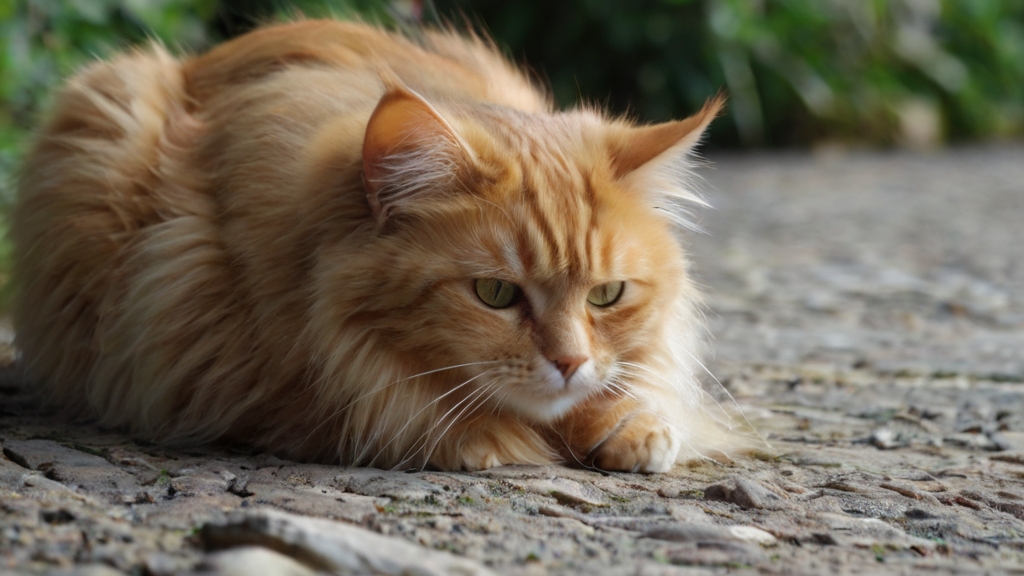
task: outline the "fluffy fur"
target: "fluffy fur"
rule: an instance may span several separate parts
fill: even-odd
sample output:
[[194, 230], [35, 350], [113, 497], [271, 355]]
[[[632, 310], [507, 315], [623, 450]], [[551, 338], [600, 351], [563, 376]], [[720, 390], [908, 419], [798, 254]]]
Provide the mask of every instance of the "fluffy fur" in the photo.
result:
[[[698, 201], [686, 185], [691, 150], [721, 105], [716, 99], [687, 120], [648, 127], [609, 118], [594, 110], [554, 111], [549, 99], [484, 41], [445, 32], [426, 32], [419, 43], [365, 25], [330, 21], [305, 21], [258, 30], [195, 58], [176, 60], [157, 45], [93, 64], [68, 81], [23, 168], [13, 223], [16, 333], [23, 368], [48, 401], [73, 415], [96, 415], [101, 423], [164, 442], [187, 443], [227, 440], [297, 459], [392, 467], [483, 468], [502, 464], [572, 462], [615, 470], [665, 471], [675, 462], [730, 445], [729, 419], [710, 407], [698, 382], [702, 324], [688, 262], [675, 236], [684, 203]], [[498, 278], [522, 287], [522, 300], [507, 309], [489, 308], [473, 291], [479, 278]], [[588, 303], [586, 294], [598, 284], [625, 280], [622, 300], [604, 309]], [[557, 366], [566, 357], [583, 363], [567, 380]]]

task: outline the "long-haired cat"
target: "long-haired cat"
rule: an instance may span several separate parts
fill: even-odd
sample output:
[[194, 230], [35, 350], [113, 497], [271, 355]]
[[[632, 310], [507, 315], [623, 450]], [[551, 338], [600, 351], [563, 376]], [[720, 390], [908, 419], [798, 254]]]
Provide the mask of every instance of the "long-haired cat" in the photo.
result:
[[502, 464], [568, 462], [612, 470], [665, 471], [677, 461], [723, 448], [730, 443], [729, 420], [712, 411], [698, 380], [702, 322], [687, 259], [675, 236], [696, 197], [688, 187], [691, 151], [722, 105], [717, 98], [686, 120], [643, 127], [590, 109], [554, 112], [550, 99], [485, 41], [448, 32], [425, 32], [418, 42], [365, 25], [332, 21], [302, 21], [255, 31], [196, 57], [177, 61], [156, 45], [92, 64], [67, 82], [23, 167], [13, 222], [16, 341], [27, 376], [53, 406], [165, 443], [231, 441], [296, 459], [389, 467], [485, 468]]

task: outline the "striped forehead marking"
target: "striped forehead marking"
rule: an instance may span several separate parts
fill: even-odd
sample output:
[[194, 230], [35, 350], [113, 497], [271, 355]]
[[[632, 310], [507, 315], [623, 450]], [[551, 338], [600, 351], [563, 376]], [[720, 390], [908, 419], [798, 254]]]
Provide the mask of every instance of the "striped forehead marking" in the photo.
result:
[[501, 126], [507, 152], [519, 166], [514, 172], [521, 178], [517, 213], [520, 219], [516, 245], [518, 260], [528, 276], [550, 279], [563, 278], [586, 282], [594, 269], [607, 269], [609, 242], [601, 242], [602, 235], [598, 229], [597, 195], [590, 169], [583, 166], [563, 150], [559, 143], [576, 146], [572, 139], [566, 140], [566, 130], [580, 130], [571, 124], [534, 126], [527, 118], [514, 115], [496, 118]]
[[[526, 219], [525, 230], [535, 232], [527, 235], [530, 242], [526, 249], [533, 250], [534, 258], [528, 258], [538, 267], [529, 271], [536, 274], [563, 274], [573, 278], [582, 279], [590, 273], [593, 237], [596, 233], [596, 223], [592, 192], [581, 177], [553, 177], [542, 175], [525, 176], [522, 191]], [[547, 270], [539, 269], [542, 264], [546, 265]]]

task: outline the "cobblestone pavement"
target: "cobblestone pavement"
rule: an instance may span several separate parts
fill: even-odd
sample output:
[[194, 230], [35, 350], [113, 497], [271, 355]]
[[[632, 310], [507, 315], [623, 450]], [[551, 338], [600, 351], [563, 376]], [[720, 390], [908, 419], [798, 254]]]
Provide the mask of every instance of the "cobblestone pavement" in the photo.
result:
[[560, 467], [508, 467], [477, 473], [407, 473], [298, 464], [217, 450], [172, 451], [83, 424], [62, 424], [36, 412], [8, 369], [0, 383], [0, 571], [65, 574], [364, 574], [678, 574], [767, 572], [780, 574], [971, 573], [1024, 572], [1024, 168], [1024, 147], [1003, 147], [913, 155], [902, 153], [720, 157], [705, 172], [716, 209], [703, 214], [709, 234], [690, 238], [696, 266], [708, 290], [717, 356], [709, 366], [775, 448], [775, 455], [680, 466], [665, 475], [604, 474]]

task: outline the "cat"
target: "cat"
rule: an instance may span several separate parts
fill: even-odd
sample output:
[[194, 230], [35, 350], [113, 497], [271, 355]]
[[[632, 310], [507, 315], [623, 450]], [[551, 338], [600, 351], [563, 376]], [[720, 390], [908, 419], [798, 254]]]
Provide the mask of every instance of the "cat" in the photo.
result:
[[731, 449], [740, 434], [698, 384], [703, 335], [700, 298], [678, 234], [699, 198], [689, 186], [693, 149], [724, 103], [718, 96], [686, 120], [650, 125], [609, 117], [595, 108], [556, 111], [549, 96], [484, 38], [445, 30], [427, 30], [416, 40], [361, 23], [306, 20], [260, 28], [193, 58], [176, 59], [156, 44], [93, 63], [66, 81], [22, 166], [12, 224], [15, 340], [27, 381], [62, 412], [168, 444], [230, 442], [295, 460], [384, 467], [478, 470], [499, 465], [565, 463], [610, 470], [661, 472], [684, 460]]

